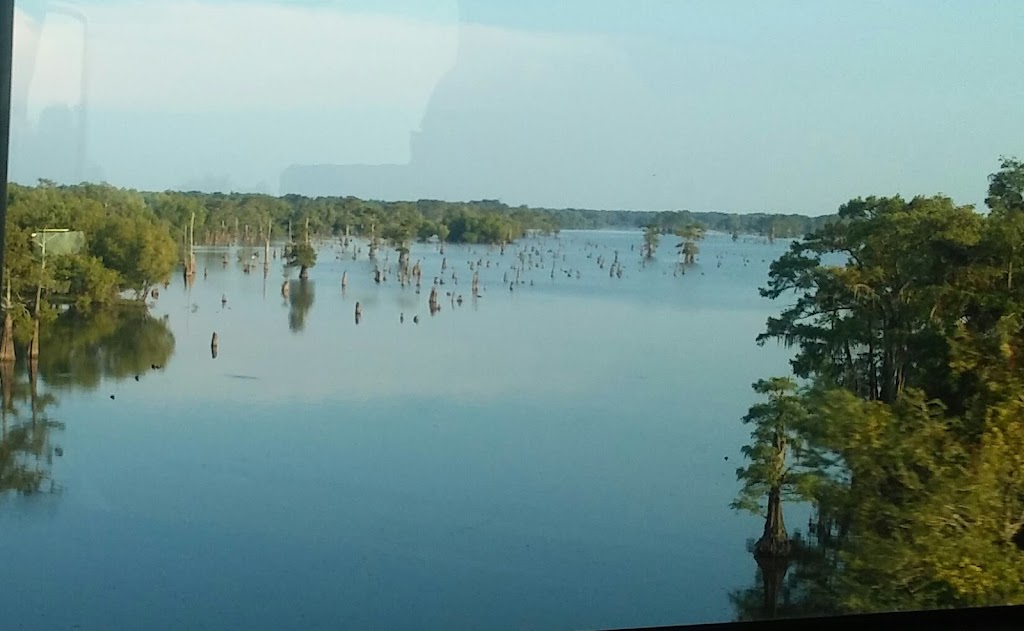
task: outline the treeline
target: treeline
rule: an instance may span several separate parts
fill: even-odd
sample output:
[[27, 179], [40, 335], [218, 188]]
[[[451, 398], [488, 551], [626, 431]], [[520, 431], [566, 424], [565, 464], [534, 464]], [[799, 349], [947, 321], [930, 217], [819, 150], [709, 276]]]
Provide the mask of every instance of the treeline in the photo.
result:
[[[341, 237], [360, 237], [369, 240], [371, 257], [383, 246], [407, 251], [412, 242], [434, 239], [449, 243], [508, 244], [531, 232], [551, 233], [570, 228], [654, 227], [661, 232], [677, 232], [698, 228], [779, 236], [800, 236], [825, 220], [806, 217], [677, 212], [658, 213], [543, 209], [509, 206], [495, 199], [460, 203], [429, 200], [410, 202], [385, 202], [346, 197], [273, 196], [257, 194], [181, 192], [142, 192], [98, 184], [60, 185], [45, 180], [32, 187], [11, 184], [9, 191], [8, 239], [2, 293], [4, 301], [4, 341], [0, 341], [0, 358], [11, 358], [14, 338], [32, 337], [35, 350], [39, 322], [51, 319], [58, 310], [68, 308], [85, 313], [129, 297], [143, 300], [156, 285], [166, 283], [179, 262], [194, 275], [188, 251], [192, 245], [248, 245], [287, 244], [284, 260], [306, 272], [315, 262], [315, 241]], [[42, 232], [55, 229], [75, 231], [83, 236], [81, 247], [42, 257], [43, 242], [59, 237]]]
[[552, 232], [559, 228], [551, 217], [539, 211], [523, 207], [512, 208], [500, 203], [487, 201], [456, 203], [428, 200], [413, 202], [388, 202], [363, 200], [353, 197], [325, 197], [311, 198], [295, 195], [280, 197], [257, 194], [179, 192], [143, 193], [143, 199], [156, 215], [168, 222], [175, 234], [182, 238], [190, 228], [194, 230], [196, 244], [218, 245], [263, 243], [266, 239], [288, 242], [306, 237], [306, 229], [313, 240], [345, 235], [385, 241], [396, 246], [418, 240], [437, 238], [445, 242], [493, 244], [510, 243], [531, 231]]
[[826, 224], [835, 216], [809, 217], [800, 215], [734, 214], [715, 212], [670, 211], [662, 212], [530, 208], [525, 206], [510, 206], [497, 200], [462, 202], [423, 200], [412, 202], [369, 201], [353, 197], [326, 197], [310, 198], [297, 195], [278, 197], [255, 194], [178, 192], [144, 193], [146, 201], [158, 216], [167, 220], [179, 234], [184, 234], [194, 212], [196, 244], [261, 243], [269, 233], [272, 239], [292, 240], [308, 223], [311, 237], [320, 238], [344, 235], [383, 239], [395, 244], [434, 237], [446, 242], [494, 244], [509, 243], [532, 231], [547, 233], [573, 229], [640, 229], [652, 225], [669, 234], [698, 224], [707, 230], [785, 238], [798, 238]]
[[[828, 558], [826, 588], [788, 591], [792, 597], [813, 599], [804, 611], [854, 612], [1024, 603], [1024, 276], [1024, 163], [1007, 158], [990, 178], [986, 215], [941, 196], [854, 199], [840, 208], [837, 220], [812, 232], [773, 264], [762, 295], [789, 305], [769, 321], [760, 343], [778, 342], [795, 347], [791, 377], [775, 377], [755, 384], [764, 401], [751, 408], [744, 421], [752, 427], [752, 442], [744, 451], [749, 463], [737, 473], [744, 487], [734, 506], [763, 514], [766, 528], [754, 548], [764, 579], [763, 594], [780, 596], [792, 582], [783, 582], [788, 560], [810, 563], [807, 533], [815, 543], [817, 564]], [[794, 541], [786, 529], [781, 506], [787, 498], [814, 503], [816, 515], [803, 539]]]
[[577, 209], [543, 209], [561, 229], [569, 230], [584, 229], [639, 229], [654, 225], [660, 232], [669, 233], [697, 224], [709, 230], [727, 233], [760, 235], [784, 238], [798, 238], [821, 227], [835, 219], [835, 215], [812, 217], [795, 214], [735, 214], [719, 212], [672, 211], [632, 211], [616, 210], [608, 211]]

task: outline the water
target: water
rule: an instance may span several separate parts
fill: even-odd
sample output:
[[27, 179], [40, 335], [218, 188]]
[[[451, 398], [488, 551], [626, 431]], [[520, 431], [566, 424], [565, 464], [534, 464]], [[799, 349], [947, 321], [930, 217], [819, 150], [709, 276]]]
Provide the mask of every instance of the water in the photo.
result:
[[[426, 299], [442, 258], [431, 245], [415, 245], [411, 259], [423, 261], [424, 292], [399, 287], [395, 275], [376, 285], [364, 251], [358, 262], [335, 247], [324, 249], [305, 289], [294, 280], [289, 301], [281, 296], [282, 273], [277, 260], [266, 282], [260, 265], [245, 275], [235, 257], [223, 268], [220, 250], [199, 253], [199, 276], [189, 291], [178, 277], [157, 299], [153, 319], [91, 336], [85, 331], [49, 336], [37, 390], [55, 399], [44, 414], [66, 425], [50, 430], [40, 467], [51, 474], [54, 493], [6, 494], [0, 510], [1, 551], [9, 569], [0, 597], [6, 620], [28, 628], [173, 629], [387, 628], [590, 629], [728, 620], [735, 616], [728, 592], [750, 585], [755, 569], [745, 543], [760, 532], [759, 520], [729, 510], [748, 430], [738, 421], [754, 399], [749, 385], [758, 378], [788, 373], [787, 350], [753, 343], [767, 317], [780, 309], [755, 291], [785, 246], [709, 235], [697, 266], [674, 277], [675, 238], [664, 238], [656, 262], [641, 270], [639, 233], [575, 232], [522, 242], [544, 252], [544, 268], [531, 270], [512, 291], [501, 282], [517, 251], [448, 245], [440, 314], [430, 317]], [[618, 249], [624, 278], [610, 278], [595, 260]], [[481, 259], [482, 298], [472, 300], [467, 261]], [[550, 248], [565, 254], [552, 280]], [[211, 358], [210, 337], [219, 333], [219, 356]], [[465, 304], [453, 308], [446, 290], [463, 296]], [[10, 426], [28, 423], [27, 403]], [[362, 321], [354, 324], [354, 302], [362, 303]], [[63, 348], [58, 340], [85, 340], [76, 348]]]

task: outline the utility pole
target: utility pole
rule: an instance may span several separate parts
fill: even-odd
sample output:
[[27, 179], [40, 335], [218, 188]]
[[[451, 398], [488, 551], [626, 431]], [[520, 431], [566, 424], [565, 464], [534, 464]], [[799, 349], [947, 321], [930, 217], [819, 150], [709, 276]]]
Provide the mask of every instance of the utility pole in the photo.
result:
[[[42, 278], [37, 285], [37, 290], [36, 299], [34, 307], [34, 330], [29, 349], [29, 360], [38, 358], [39, 352], [39, 325], [40, 307], [42, 295]], [[47, 235], [53, 235], [66, 233], [70, 230], [66, 228], [51, 228], [43, 229], [30, 235], [33, 239], [39, 238], [39, 243], [41, 250], [41, 267], [40, 265], [41, 276], [45, 272]]]

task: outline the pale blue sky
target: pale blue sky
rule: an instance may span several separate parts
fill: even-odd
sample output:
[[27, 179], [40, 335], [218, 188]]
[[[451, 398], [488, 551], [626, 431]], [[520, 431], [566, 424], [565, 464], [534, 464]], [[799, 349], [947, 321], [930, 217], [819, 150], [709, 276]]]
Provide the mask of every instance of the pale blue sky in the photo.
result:
[[[340, 169], [331, 190], [371, 197], [499, 198], [513, 204], [592, 207], [826, 213], [855, 195], [945, 193], [964, 203], [979, 203], [1000, 155], [1024, 155], [1024, 85], [1017, 62], [1024, 56], [1024, 1], [605, 0], [365, 0], [298, 2], [84, 0], [75, 4], [88, 23], [87, 78], [82, 84], [82, 26], [68, 16], [32, 10], [43, 3], [20, 2], [12, 173], [15, 179], [101, 177], [115, 184], [146, 188], [221, 187], [281, 192], [281, 172], [293, 165], [405, 165], [397, 170]], [[85, 85], [84, 133], [78, 120]]]

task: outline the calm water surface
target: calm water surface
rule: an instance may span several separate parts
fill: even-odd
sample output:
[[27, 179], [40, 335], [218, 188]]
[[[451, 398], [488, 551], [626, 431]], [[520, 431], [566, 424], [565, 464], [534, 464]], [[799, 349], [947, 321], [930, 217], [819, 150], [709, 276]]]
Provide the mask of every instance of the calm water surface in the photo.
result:
[[[526, 240], [501, 256], [496, 248], [447, 246], [441, 313], [429, 316], [426, 296], [443, 258], [432, 245], [415, 245], [411, 261], [423, 261], [424, 293], [398, 286], [396, 276], [377, 286], [364, 252], [356, 262], [336, 244], [325, 248], [305, 287], [293, 280], [289, 300], [280, 294], [284, 275], [277, 260], [265, 282], [260, 263], [246, 275], [234, 249], [225, 268], [220, 250], [200, 253], [200, 274], [190, 290], [177, 278], [160, 296], [145, 327], [111, 328], [105, 341], [74, 342], [86, 332], [52, 334], [37, 388], [43, 417], [65, 424], [48, 432], [48, 448], [34, 465], [50, 473], [42, 493], [5, 495], [0, 509], [1, 550], [8, 568], [0, 597], [5, 620], [27, 628], [274, 629], [288, 628], [465, 629], [586, 629], [731, 620], [730, 591], [750, 585], [756, 571], [745, 542], [760, 533], [759, 519], [729, 510], [747, 430], [739, 420], [754, 399], [749, 385], [756, 379], [788, 372], [787, 350], [753, 343], [768, 317], [780, 308], [756, 294], [770, 264], [787, 246], [711, 235], [703, 244], [699, 265], [674, 277], [675, 238], [664, 238], [655, 264], [640, 269], [640, 233], [567, 232], [556, 238]], [[537, 247], [536, 267], [511, 291], [502, 281], [522, 247]], [[471, 300], [468, 261], [482, 259], [482, 298]], [[596, 264], [617, 249], [625, 269], [621, 280]], [[28, 402], [8, 423], [28, 423]], [[211, 359], [210, 336], [219, 333], [219, 355]], [[464, 296], [464, 305], [453, 307], [446, 291]], [[364, 310], [358, 327], [353, 316], [357, 300]]]

